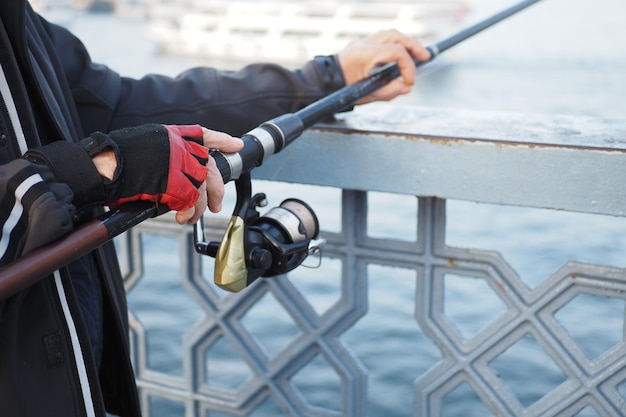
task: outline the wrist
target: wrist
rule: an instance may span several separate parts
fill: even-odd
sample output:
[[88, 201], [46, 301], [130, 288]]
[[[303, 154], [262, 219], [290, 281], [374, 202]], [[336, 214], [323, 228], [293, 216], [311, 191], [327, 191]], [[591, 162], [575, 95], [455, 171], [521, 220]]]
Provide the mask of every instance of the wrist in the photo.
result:
[[346, 82], [343, 71], [339, 63], [339, 59], [337, 55], [332, 55], [328, 56], [315, 56], [314, 61], [318, 67], [321, 77], [324, 89], [328, 92], [333, 92], [345, 86]]
[[104, 180], [96, 168], [90, 155], [82, 145], [67, 141], [59, 140], [47, 145], [29, 150], [23, 157], [33, 163], [47, 166], [52, 173], [56, 182], [67, 184], [73, 192], [74, 196], [72, 203], [78, 209], [102, 203], [104, 199]]
[[92, 160], [97, 170], [101, 176], [106, 178], [110, 181], [112, 181], [114, 177], [117, 167], [117, 160], [115, 152], [111, 149], [107, 149], [93, 156]]

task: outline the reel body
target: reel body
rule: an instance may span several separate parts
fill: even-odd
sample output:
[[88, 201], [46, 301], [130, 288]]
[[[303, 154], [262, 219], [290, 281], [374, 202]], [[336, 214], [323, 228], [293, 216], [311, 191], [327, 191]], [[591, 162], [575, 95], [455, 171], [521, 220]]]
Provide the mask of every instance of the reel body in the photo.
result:
[[301, 265], [310, 253], [318, 251], [325, 241], [319, 238], [319, 221], [312, 209], [303, 201], [296, 199], [286, 199], [278, 206], [271, 209], [262, 215], [258, 212], [257, 207], [264, 207], [267, 203], [265, 193], [251, 195], [251, 179], [249, 173], [243, 173], [235, 182], [237, 193], [237, 200], [235, 208], [221, 242], [204, 242], [203, 223], [196, 224], [195, 247], [197, 252], [216, 257], [214, 279], [216, 285], [228, 291], [237, 292], [246, 287], [260, 277], [270, 277], [286, 273]]

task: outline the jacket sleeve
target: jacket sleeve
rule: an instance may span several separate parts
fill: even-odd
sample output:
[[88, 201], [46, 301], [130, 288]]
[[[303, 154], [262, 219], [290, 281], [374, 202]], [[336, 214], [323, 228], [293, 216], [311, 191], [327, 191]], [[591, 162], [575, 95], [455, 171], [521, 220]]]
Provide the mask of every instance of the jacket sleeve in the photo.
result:
[[72, 203], [73, 194], [68, 185], [54, 181], [53, 174], [46, 167], [31, 163], [23, 159], [18, 159], [0, 166], [0, 225], [2, 229], [2, 234], [0, 238], [0, 266], [5, 265], [18, 257], [58, 238], [72, 230], [75, 208]]
[[250, 130], [265, 121], [285, 113], [295, 111], [344, 86], [343, 74], [334, 56], [314, 58], [299, 69], [291, 70], [275, 64], [255, 64], [247, 66], [238, 71], [221, 71], [215, 68], [201, 67], [192, 68], [174, 77], [152, 74], [136, 79], [121, 76], [109, 68], [92, 62], [83, 44], [66, 29], [48, 23], [50, 34], [56, 49], [60, 55], [85, 132], [105, 131], [148, 123], [187, 124], [200, 124], [212, 129], [224, 131], [237, 136]]
[[23, 157], [0, 166], [0, 225], [2, 232], [0, 239], [0, 266], [4, 265], [20, 256], [55, 240], [71, 231], [76, 220], [84, 211], [88, 212], [95, 206], [104, 204], [105, 197], [104, 182], [92, 161], [91, 156], [112, 145], [108, 142], [88, 138], [78, 143], [59, 141], [27, 151]]

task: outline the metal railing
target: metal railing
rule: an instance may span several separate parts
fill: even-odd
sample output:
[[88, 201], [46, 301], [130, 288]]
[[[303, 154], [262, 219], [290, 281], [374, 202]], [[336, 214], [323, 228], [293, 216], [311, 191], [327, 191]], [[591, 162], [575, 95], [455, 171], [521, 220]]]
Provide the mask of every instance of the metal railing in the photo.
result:
[[[153, 416], [479, 416], [622, 416], [626, 411], [626, 350], [624, 344], [624, 312], [626, 272], [623, 268], [626, 190], [620, 177], [626, 164], [626, 122], [592, 118], [369, 105], [313, 129], [253, 172], [256, 187], [277, 205], [283, 196], [302, 198], [318, 211], [323, 236], [327, 241], [319, 268], [298, 268], [285, 277], [262, 279], [239, 294], [225, 293], [211, 283], [212, 260], [194, 254], [190, 227], [179, 227], [166, 216], [145, 222], [116, 240], [129, 294], [132, 352], [145, 414]], [[209, 216], [207, 235], [218, 241], [227, 218]]]

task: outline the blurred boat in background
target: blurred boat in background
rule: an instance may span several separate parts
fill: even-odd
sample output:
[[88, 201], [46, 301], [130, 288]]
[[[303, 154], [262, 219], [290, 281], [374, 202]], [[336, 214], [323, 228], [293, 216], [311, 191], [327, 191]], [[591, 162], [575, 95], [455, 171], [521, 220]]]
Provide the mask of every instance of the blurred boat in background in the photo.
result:
[[303, 1], [267, 1], [183, 0], [178, 1], [158, 0], [147, 0], [146, 9], [150, 35], [155, 39], [164, 53], [177, 55], [202, 56], [228, 60], [265, 60], [293, 63], [301, 62], [315, 55], [335, 53], [353, 39], [369, 35], [379, 30], [394, 28], [422, 40], [428, 41], [462, 22], [468, 8], [464, 1], [452, 0], [400, 2], [378, 1], [373, 2]]
[[369, 35], [379, 30], [394, 28], [425, 42], [431, 42], [445, 33], [449, 33], [464, 22], [469, 8], [465, 0], [369, 1], [314, 1], [308, 0], [292, 1], [282, 0], [262, 1], [247, 0], [239, 1], [217, 0], [31, 0], [33, 6], [48, 16], [79, 10], [89, 12], [109, 12], [117, 14], [121, 18], [140, 18], [146, 20], [148, 36], [157, 44], [163, 54], [233, 61], [253, 61], [266, 60], [284, 63], [300, 63], [315, 55], [336, 53], [351, 40]]

